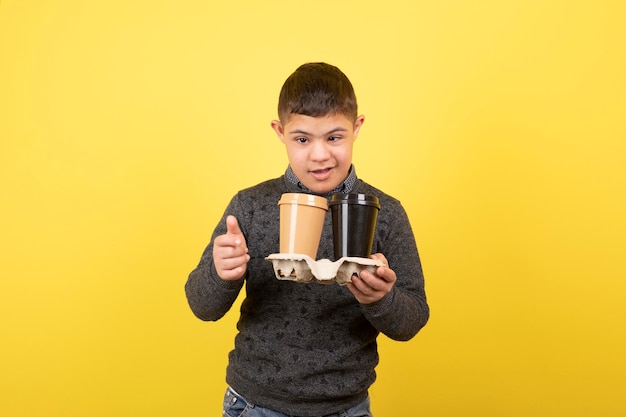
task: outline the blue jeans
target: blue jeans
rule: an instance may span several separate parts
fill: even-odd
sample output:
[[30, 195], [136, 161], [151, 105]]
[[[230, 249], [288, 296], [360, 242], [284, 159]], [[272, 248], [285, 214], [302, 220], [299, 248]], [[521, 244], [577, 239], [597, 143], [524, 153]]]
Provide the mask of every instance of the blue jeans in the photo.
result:
[[[224, 398], [223, 417], [294, 417], [282, 413], [258, 406], [248, 402], [231, 388], [229, 387], [226, 391]], [[370, 401], [368, 396], [365, 401], [349, 409], [325, 416], [320, 417], [372, 417], [370, 410]]]

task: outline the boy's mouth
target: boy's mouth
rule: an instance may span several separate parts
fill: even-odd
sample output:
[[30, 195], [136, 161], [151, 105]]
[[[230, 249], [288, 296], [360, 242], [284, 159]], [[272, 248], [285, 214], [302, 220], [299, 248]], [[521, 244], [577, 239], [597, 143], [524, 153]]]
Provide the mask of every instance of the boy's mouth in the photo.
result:
[[321, 181], [328, 179], [331, 174], [332, 168], [324, 168], [322, 169], [311, 170], [310, 172], [311, 174], [316, 180]]

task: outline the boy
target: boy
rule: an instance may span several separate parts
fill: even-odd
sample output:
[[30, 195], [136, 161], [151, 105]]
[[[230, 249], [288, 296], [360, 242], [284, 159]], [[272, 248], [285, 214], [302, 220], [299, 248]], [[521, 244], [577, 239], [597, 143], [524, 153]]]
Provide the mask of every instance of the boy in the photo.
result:
[[[234, 350], [230, 353], [226, 377], [229, 386], [225, 395], [223, 416], [370, 416], [368, 390], [376, 377], [374, 369], [378, 362], [376, 339], [380, 332], [395, 340], [409, 340], [426, 324], [429, 315], [420, 260], [407, 215], [398, 201], [357, 178], [352, 161], [352, 147], [364, 122], [364, 116], [357, 116], [357, 102], [351, 82], [338, 68], [324, 63], [310, 63], [300, 66], [285, 82], [279, 95], [278, 116], [271, 125], [287, 151], [289, 165], [284, 175], [241, 191], [231, 200], [196, 268], [189, 276], [185, 289], [189, 304], [194, 314], [202, 320], [218, 320], [230, 309], [245, 281], [246, 297], [242, 304]], [[272, 263], [264, 258], [279, 251], [279, 208], [277, 204], [282, 194], [290, 192], [308, 193], [329, 197], [334, 193], [360, 193], [378, 196], [381, 205], [371, 257], [385, 263], [374, 274], [364, 270], [346, 286], [297, 283], [275, 279]], [[332, 225], [330, 211], [326, 217], [317, 259], [333, 259]]]

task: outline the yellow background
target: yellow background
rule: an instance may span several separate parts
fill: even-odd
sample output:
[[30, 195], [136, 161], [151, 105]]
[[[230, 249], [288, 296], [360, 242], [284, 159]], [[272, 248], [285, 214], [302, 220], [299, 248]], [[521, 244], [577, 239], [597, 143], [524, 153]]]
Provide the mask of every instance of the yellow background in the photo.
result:
[[423, 261], [433, 318], [416, 338], [404, 344], [380, 337], [381, 364], [371, 392], [375, 416], [577, 417], [626, 415], [626, 82], [625, 1], [338, 1], [174, 1], [3, 0], [0, 6], [0, 234], [0, 415], [10, 416], [214, 416], [220, 413], [227, 353], [234, 337], [237, 307], [218, 323], [204, 323], [192, 317], [182, 290], [228, 200], [239, 189], [282, 174], [287, 163], [283, 148], [270, 128], [281, 83], [301, 62], [321, 60], [340, 66], [353, 81], [366, 122], [355, 146], [355, 162], [360, 177], [400, 198], [410, 215]]

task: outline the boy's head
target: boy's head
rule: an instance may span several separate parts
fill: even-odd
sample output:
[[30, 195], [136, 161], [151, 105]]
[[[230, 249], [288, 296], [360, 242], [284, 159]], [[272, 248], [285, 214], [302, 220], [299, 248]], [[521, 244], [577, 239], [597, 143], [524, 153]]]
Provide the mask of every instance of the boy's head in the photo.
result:
[[350, 81], [344, 73], [337, 67], [321, 62], [303, 64], [292, 73], [284, 83], [279, 96], [278, 115], [281, 122], [286, 123], [292, 114], [298, 114], [315, 117], [340, 114], [354, 122], [357, 117], [357, 102], [353, 87]]
[[336, 67], [323, 63], [309, 63], [301, 66], [286, 80], [280, 94], [278, 111], [280, 120], [273, 120], [271, 124], [280, 140], [285, 144], [290, 166], [302, 184], [312, 191], [319, 194], [329, 193], [345, 180], [349, 173], [352, 162], [352, 150], [353, 144], [364, 121], [364, 116], [357, 116], [357, 104], [353, 88], [347, 77]]

